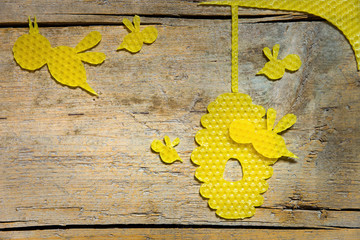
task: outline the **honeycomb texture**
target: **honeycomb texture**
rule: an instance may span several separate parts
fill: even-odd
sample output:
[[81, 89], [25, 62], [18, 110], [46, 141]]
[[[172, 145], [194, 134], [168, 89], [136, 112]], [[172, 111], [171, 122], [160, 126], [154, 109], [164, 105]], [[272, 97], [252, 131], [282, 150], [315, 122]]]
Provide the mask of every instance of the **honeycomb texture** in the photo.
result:
[[92, 94], [97, 95], [97, 93], [90, 87], [86, 81], [86, 72], [84, 67], [82, 61], [94, 64], [100, 64], [105, 60], [106, 56], [102, 53], [95, 53], [91, 52], [87, 53], [80, 53], [83, 51], [90, 49], [99, 43], [101, 39], [101, 34], [95, 31], [90, 33], [74, 48], [63, 46], [52, 48], [48, 40], [43, 36], [39, 34], [38, 28], [36, 22], [36, 18], [33, 26], [29, 17], [29, 23], [30, 29], [29, 34], [25, 34], [19, 37], [15, 43], [13, 48], [13, 52], [15, 60], [22, 68], [33, 71], [42, 67], [43, 65], [48, 64], [48, 69], [55, 80], [60, 83], [72, 87], [80, 87]]
[[234, 0], [232, 1], [221, 1], [207, 2], [202, 4], [219, 5], [227, 5], [245, 7], [249, 7], [267, 9], [293, 11], [304, 12], [316, 15], [325, 19], [341, 30], [349, 41], [354, 51], [357, 62], [358, 70], [360, 70], [360, 0]]
[[169, 164], [174, 162], [177, 160], [182, 161], [174, 147], [180, 143], [180, 142], [179, 138], [177, 138], [172, 142], [171, 142], [169, 137], [165, 135], [164, 140], [166, 145], [163, 144], [162, 141], [158, 140], [154, 140], [151, 145], [152, 150], [156, 152], [160, 153], [160, 157], [162, 161]]
[[[226, 93], [221, 95], [213, 102], [208, 105], [208, 113], [201, 118], [201, 123], [204, 128], [198, 131], [195, 138], [199, 146], [192, 152], [191, 159], [195, 164], [199, 165], [195, 174], [196, 178], [203, 183], [200, 189], [200, 194], [204, 197], [209, 199], [208, 202], [210, 208], [215, 209], [218, 216], [228, 219], [236, 219], [250, 217], [254, 215], [255, 211], [255, 206], [260, 206], [263, 202], [262, 194], [268, 189], [268, 185], [265, 180], [271, 177], [273, 172], [271, 165], [276, 162], [277, 158], [267, 158], [257, 152], [251, 144], [241, 144], [234, 141], [230, 138], [229, 131], [229, 127], [234, 120], [242, 120], [250, 122], [255, 129], [266, 129], [265, 110], [262, 106], [252, 104], [250, 96], [240, 93]], [[243, 179], [233, 182], [225, 180], [223, 176], [226, 164], [229, 159], [237, 159], [241, 164], [243, 171]]]
[[140, 17], [136, 15], [135, 15], [133, 20], [134, 24], [132, 24], [129, 20], [125, 18], [123, 22], [130, 32], [129, 34], [125, 36], [123, 41], [120, 45], [117, 50], [127, 49], [129, 52], [136, 53], [140, 51], [144, 43], [150, 44], [154, 42], [157, 38], [158, 34], [158, 32], [156, 28], [151, 26], [144, 28], [141, 32], [140, 29]]
[[294, 54], [291, 54], [287, 56], [282, 60], [277, 59], [280, 47], [280, 46], [281, 45], [277, 44], [273, 47], [273, 53], [271, 53], [271, 50], [267, 47], [263, 49], [263, 51], [266, 56], [270, 61], [266, 63], [264, 68], [257, 73], [266, 75], [269, 79], [276, 80], [282, 78], [285, 73], [285, 69], [286, 69], [293, 72], [298, 70], [301, 67], [302, 63], [299, 56]]

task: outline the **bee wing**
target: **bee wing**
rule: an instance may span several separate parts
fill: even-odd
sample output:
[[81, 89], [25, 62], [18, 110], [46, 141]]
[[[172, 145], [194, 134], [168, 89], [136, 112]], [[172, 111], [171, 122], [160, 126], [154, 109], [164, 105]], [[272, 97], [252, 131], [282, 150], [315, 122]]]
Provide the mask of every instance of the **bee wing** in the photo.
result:
[[170, 138], [166, 135], [164, 138], [164, 139], [166, 146], [170, 147], [171, 146], [171, 142]]
[[86, 62], [90, 64], [91, 64], [95, 65], [100, 64], [106, 59], [106, 55], [104, 53], [96, 52], [88, 52], [84, 53], [81, 53], [77, 55], [81, 58], [81, 61]]
[[75, 48], [75, 51], [78, 53], [85, 51], [94, 47], [101, 41], [101, 34], [97, 31], [92, 31], [82, 40], [80, 42]]
[[137, 15], [135, 15], [133, 19], [133, 23], [134, 23], [135, 30], [140, 31], [140, 17]]
[[273, 50], [273, 54], [272, 54], [274, 59], [277, 59], [278, 57], [280, 46], [281, 45], [278, 44], [274, 45]]
[[268, 59], [271, 60], [273, 59], [273, 56], [270, 49], [267, 47], [266, 46], [263, 50], [263, 52]]
[[274, 130], [275, 133], [279, 133], [289, 128], [296, 123], [297, 117], [293, 114], [287, 114], [281, 119], [275, 127]]
[[136, 31], [135, 30], [135, 27], [134, 26], [131, 22], [131, 21], [126, 18], [123, 19], [123, 24], [132, 32]]
[[271, 130], [270, 131], [273, 129], [276, 118], [276, 110], [272, 108], [269, 108], [267, 112], [267, 130]]
[[148, 44], [150, 44], [154, 42], [157, 38], [158, 34], [158, 32], [156, 28], [152, 26], [148, 26], [150, 27], [147, 27], [141, 32], [143, 37], [143, 41]]
[[180, 140], [181, 139], [178, 138], [174, 139], [174, 140], [171, 145], [173, 146], [171, 147], [173, 147], [177, 146], [180, 142]]
[[287, 56], [282, 60], [282, 61], [286, 69], [290, 71], [296, 71], [300, 68], [302, 64], [301, 60], [299, 56], [295, 54], [291, 54]]
[[151, 149], [156, 152], [161, 152], [165, 147], [162, 142], [163, 141], [158, 140], [154, 140], [151, 144]]

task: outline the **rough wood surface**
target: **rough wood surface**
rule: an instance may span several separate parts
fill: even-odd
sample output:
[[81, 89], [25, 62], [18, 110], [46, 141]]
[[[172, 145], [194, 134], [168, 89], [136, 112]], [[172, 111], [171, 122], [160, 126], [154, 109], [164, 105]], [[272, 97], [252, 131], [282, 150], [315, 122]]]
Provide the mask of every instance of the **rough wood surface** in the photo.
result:
[[[34, 12], [40, 20], [40, 32], [49, 39], [53, 47], [63, 45], [74, 47], [88, 32], [95, 30], [102, 32], [103, 40], [93, 51], [101, 51], [107, 55], [107, 60], [100, 66], [85, 65], [90, 86], [101, 95], [98, 99], [79, 89], [73, 89], [57, 84], [51, 77], [46, 67], [34, 72], [23, 71], [13, 60], [12, 47], [17, 38], [27, 32], [27, 28], [14, 28], [7, 26], [0, 29], [0, 162], [0, 228], [55, 225], [146, 224], [170, 224], [216, 226], [259, 226], [300, 228], [359, 228], [360, 216], [359, 211], [360, 127], [358, 121], [360, 110], [360, 77], [351, 48], [343, 35], [332, 26], [323, 21], [283, 22], [254, 23], [253, 19], [241, 18], [239, 49], [240, 92], [249, 94], [256, 104], [276, 108], [280, 117], [291, 111], [299, 117], [295, 126], [283, 134], [290, 150], [300, 157], [295, 162], [283, 158], [275, 164], [273, 177], [268, 180], [269, 190], [264, 194], [265, 202], [251, 219], [229, 221], [218, 218], [199, 194], [200, 183], [194, 179], [195, 166], [190, 162], [190, 153], [196, 146], [194, 139], [196, 131], [200, 129], [200, 117], [206, 113], [206, 106], [219, 95], [230, 91], [230, 19], [202, 17], [223, 11], [211, 6], [203, 10], [191, 10], [196, 3], [188, 1], [174, 1], [173, 13], [164, 1], [146, 1], [142, 7], [123, 0], [115, 10], [105, 5], [109, 15], [124, 8], [122, 15], [137, 13], [147, 15], [157, 12], [157, 18], [141, 18], [145, 24], [155, 24], [159, 31], [159, 38], [153, 45], [145, 46], [138, 55], [115, 50], [127, 32], [123, 26], [108, 26], [106, 18], [101, 26], [49, 26], [56, 22], [61, 24], [82, 21], [81, 8], [96, 14], [96, 1], [78, 2], [73, 6], [45, 1], [41, 10], [38, 2], [19, 6], [22, 11], [38, 10], [44, 13]], [[280, 58], [292, 53], [298, 53], [304, 64], [297, 73], [287, 73], [283, 79], [275, 82], [254, 74], [267, 62], [261, 51], [265, 47], [271, 47], [277, 43], [281, 44]], [[184, 162], [166, 166], [150, 148], [151, 140], [165, 136], [180, 137], [181, 142], [177, 149]], [[21, 22], [19, 15], [34, 15], [28, 12], [14, 11], [15, 1], [5, 1], [0, 9], [0, 21], [4, 24]], [[47, 13], [65, 12], [75, 8], [74, 14], [56, 15]], [[181, 15], [199, 15], [198, 19], [186, 18]], [[177, 10], [179, 18], [161, 16], [174, 14]], [[47, 27], [41, 27], [41, 21], [47, 22]], [[38, 236], [28, 230], [29, 237]]]
[[12, 239], [16, 240], [21, 239], [35, 240], [48, 239], [60, 240], [64, 239], [69, 240], [110, 240], [121, 239], [142, 240], [146, 240], [150, 239], [155, 240], [161, 239], [172, 240], [185, 239], [183, 240], [198, 239], [218, 240], [221, 239], [245, 239], [249, 240], [270, 239], [278, 240], [291, 239], [299, 239], [306, 240], [323, 239], [340, 240], [344, 239], [349, 240], [353, 240], [358, 239], [360, 232], [358, 229], [346, 229], [324, 230], [286, 230], [258, 229], [210, 229], [158, 228], [153, 229], [145, 228], [140, 228], [138, 229], [130, 228], [128, 229], [93, 229], [53, 230], [32, 231], [10, 232], [0, 233], [0, 237], [4, 240], [8, 240]]

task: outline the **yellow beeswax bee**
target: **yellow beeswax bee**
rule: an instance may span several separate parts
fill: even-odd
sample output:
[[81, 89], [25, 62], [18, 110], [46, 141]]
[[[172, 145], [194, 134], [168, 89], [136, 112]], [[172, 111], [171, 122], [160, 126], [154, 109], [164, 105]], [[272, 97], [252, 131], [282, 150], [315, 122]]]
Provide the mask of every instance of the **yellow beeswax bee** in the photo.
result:
[[169, 137], [165, 135], [164, 140], [166, 145], [163, 144], [162, 141], [158, 140], [154, 140], [151, 145], [152, 150], [156, 152], [160, 153], [160, 156], [163, 162], [168, 163], [172, 163], [178, 160], [182, 162], [182, 161], [178, 154], [174, 148], [174, 147], [180, 143], [180, 139], [178, 138], [177, 138], [172, 142], [171, 142]]
[[130, 32], [129, 34], [125, 36], [124, 40], [118, 48], [117, 50], [125, 49], [133, 53], [139, 52], [141, 49], [143, 45], [143, 43], [150, 44], [154, 42], [157, 38], [158, 34], [158, 32], [156, 28], [151, 26], [144, 28], [141, 32], [140, 29], [140, 17], [137, 15], [135, 15], [133, 20], [134, 24], [130, 23], [132, 22], [124, 17], [123, 22]]
[[40, 35], [35, 16], [33, 25], [29, 16], [29, 34], [25, 34], [19, 37], [15, 43], [13, 48], [13, 52], [15, 60], [22, 68], [33, 71], [39, 69], [47, 64], [51, 74], [56, 81], [70, 87], [80, 87], [92, 94], [97, 95], [97, 93], [90, 87], [86, 81], [86, 73], [85, 68], [82, 62], [86, 62], [95, 65], [100, 64], [104, 61], [106, 57], [104, 53], [92, 52], [85, 53], [83, 52], [97, 45], [101, 39], [101, 34], [96, 31], [91, 32], [74, 48], [63, 46], [52, 48], [49, 41], [44, 36]]
[[276, 80], [282, 78], [285, 73], [285, 69], [286, 69], [293, 72], [298, 70], [301, 66], [302, 63], [299, 56], [294, 54], [291, 54], [287, 56], [282, 60], [277, 59], [279, 52], [280, 46], [281, 45], [277, 44], [273, 47], [273, 52], [272, 54], [270, 49], [266, 47], [263, 50], [263, 51], [265, 55], [270, 61], [265, 64], [264, 68], [260, 70], [257, 74], [258, 75], [262, 74], [266, 75], [269, 79]]
[[296, 116], [293, 114], [288, 114], [283, 117], [273, 129], [276, 117], [276, 111], [270, 107], [267, 112], [267, 129], [256, 129], [253, 123], [247, 120], [235, 120], [230, 124], [229, 132], [231, 139], [238, 143], [246, 144], [247, 143], [252, 143], [256, 151], [262, 155], [268, 158], [278, 158], [282, 156], [297, 158], [297, 156], [290, 152], [287, 148], [284, 139], [277, 134], [291, 127], [296, 121]]

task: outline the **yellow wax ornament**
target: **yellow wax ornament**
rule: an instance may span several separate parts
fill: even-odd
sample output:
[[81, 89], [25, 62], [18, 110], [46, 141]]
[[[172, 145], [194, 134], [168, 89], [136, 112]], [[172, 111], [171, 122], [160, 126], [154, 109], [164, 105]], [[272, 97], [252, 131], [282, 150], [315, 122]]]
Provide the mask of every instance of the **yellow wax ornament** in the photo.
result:
[[229, 132], [231, 139], [238, 143], [252, 143], [256, 151], [265, 157], [270, 158], [279, 158], [283, 156], [298, 158], [294, 154], [287, 150], [286, 145], [284, 139], [277, 134], [291, 127], [296, 121], [296, 116], [292, 114], [288, 114], [283, 117], [279, 122], [277, 126], [273, 129], [274, 124], [276, 116], [276, 112], [274, 109], [270, 108], [267, 113], [267, 129], [257, 128], [250, 120], [238, 119], [232, 122], [229, 129]]
[[177, 138], [172, 142], [171, 142], [169, 137], [165, 135], [164, 140], [166, 145], [163, 144], [162, 141], [158, 140], [154, 140], [151, 145], [152, 150], [156, 152], [160, 153], [160, 156], [163, 162], [168, 163], [172, 163], [178, 160], [181, 162], [183, 162], [182, 161], [177, 152], [174, 148], [176, 146], [180, 143], [180, 139], [178, 138]]
[[299, 56], [295, 54], [291, 54], [287, 56], [282, 60], [277, 59], [280, 47], [280, 46], [281, 45], [277, 44], [273, 47], [273, 53], [271, 53], [271, 50], [267, 47], [263, 49], [263, 51], [266, 56], [270, 61], [266, 63], [265, 67], [258, 72], [257, 75], [262, 74], [266, 75], [269, 79], [276, 80], [282, 78], [285, 73], [285, 69], [286, 69], [293, 72], [298, 70], [300, 67], [302, 63]]
[[141, 49], [143, 45], [143, 43], [150, 44], [154, 42], [157, 38], [158, 34], [158, 32], [156, 28], [152, 26], [147, 27], [140, 31], [140, 17], [137, 15], [135, 15], [133, 20], [134, 24], [130, 23], [132, 22], [124, 17], [123, 22], [130, 32], [129, 34], [125, 36], [124, 40], [118, 48], [117, 50], [125, 49], [133, 53], [139, 52]]
[[90, 87], [86, 81], [86, 72], [82, 62], [86, 62], [94, 65], [101, 64], [106, 58], [105, 54], [96, 52], [82, 53], [85, 51], [97, 45], [101, 39], [101, 34], [96, 31], [91, 32], [74, 48], [63, 46], [52, 48], [49, 41], [43, 36], [39, 34], [38, 26], [35, 17], [33, 25], [29, 16], [29, 34], [25, 34], [19, 37], [15, 43], [13, 49], [14, 58], [19, 65], [23, 68], [32, 71], [36, 70], [47, 64], [51, 74], [57, 82], [72, 87], [80, 87], [92, 94], [97, 95], [97, 93]]
[[360, 72], [360, 0], [233, 0], [231, 1], [216, 1], [200, 3], [206, 5], [227, 5], [241, 7], [248, 7], [266, 9], [280, 10], [302, 12], [313, 14], [325, 19], [342, 31], [350, 43], [354, 51], [357, 62], [358, 69]]
[[[231, 4], [232, 16], [232, 75], [231, 79], [232, 93], [221, 94], [217, 99], [208, 105], [208, 113], [201, 118], [201, 123], [204, 128], [198, 131], [195, 137], [196, 141], [199, 145], [192, 153], [191, 160], [199, 166], [196, 171], [195, 176], [202, 184], [199, 192], [204, 198], [208, 198], [209, 207], [216, 210], [218, 216], [228, 219], [236, 219], [250, 217], [255, 214], [255, 207], [263, 204], [263, 193], [269, 188], [265, 180], [271, 177], [273, 172], [271, 165], [275, 163], [279, 157], [284, 156], [297, 157], [287, 150], [284, 139], [277, 134], [292, 126], [296, 120], [296, 116], [292, 114], [287, 115], [273, 128], [277, 112], [273, 109], [268, 109], [267, 120], [265, 118], [265, 109], [261, 106], [253, 104], [250, 96], [238, 92], [238, 6]], [[243, 178], [237, 181], [226, 181], [223, 176], [226, 165], [231, 158], [239, 161], [243, 170]]]

